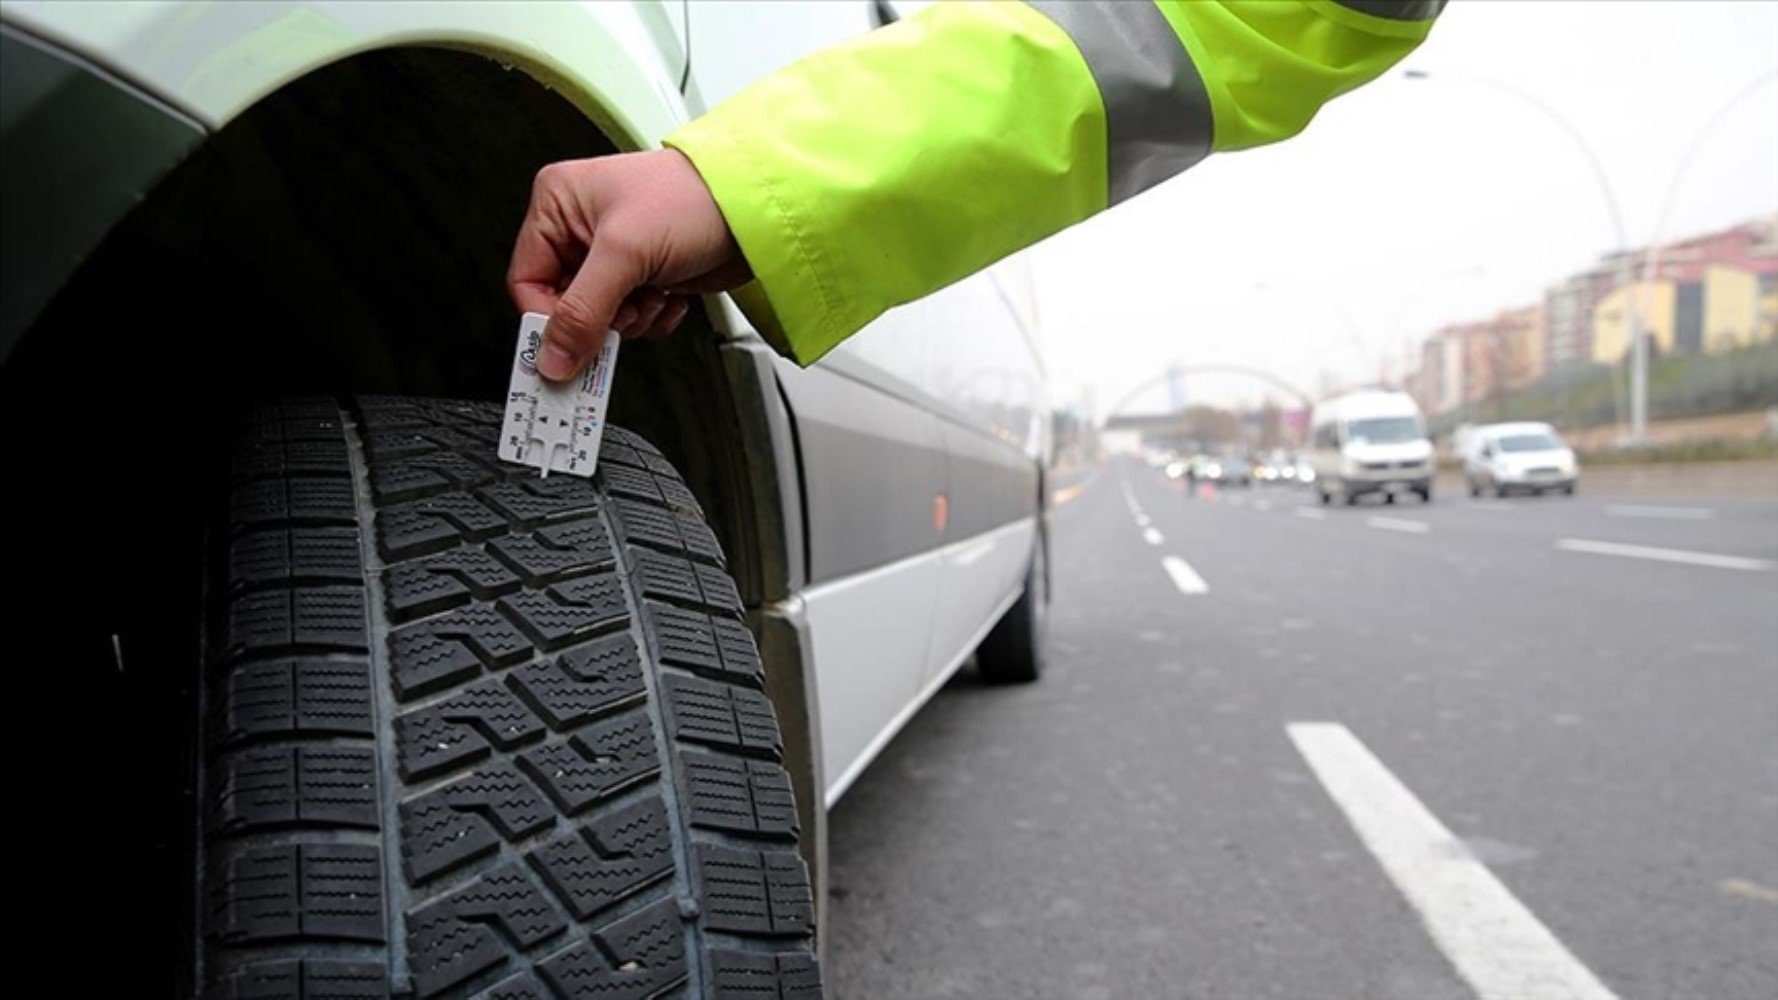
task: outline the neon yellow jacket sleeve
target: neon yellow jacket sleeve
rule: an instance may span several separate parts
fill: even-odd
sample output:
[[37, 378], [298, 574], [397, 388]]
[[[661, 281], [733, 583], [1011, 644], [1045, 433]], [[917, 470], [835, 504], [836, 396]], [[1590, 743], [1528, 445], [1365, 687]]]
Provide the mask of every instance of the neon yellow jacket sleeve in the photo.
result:
[[806, 366], [887, 309], [932, 292], [1158, 183], [1214, 151], [1242, 149], [1284, 139], [1300, 131], [1325, 102], [1381, 74], [1423, 39], [1442, 0], [1167, 0], [1156, 3], [1062, 3], [938, 3], [914, 17], [815, 54], [763, 79], [665, 139], [693, 161], [724, 214], [757, 279], [735, 297], [778, 351]]

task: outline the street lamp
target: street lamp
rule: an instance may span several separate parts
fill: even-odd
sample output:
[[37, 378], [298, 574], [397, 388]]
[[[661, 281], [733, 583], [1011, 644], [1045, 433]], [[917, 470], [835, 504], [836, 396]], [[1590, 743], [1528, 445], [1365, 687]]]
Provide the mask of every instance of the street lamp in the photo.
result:
[[[1635, 304], [1635, 290], [1631, 284], [1634, 274], [1627, 235], [1618, 199], [1602, 163], [1595, 150], [1570, 120], [1550, 105], [1526, 91], [1497, 80], [1441, 73], [1441, 78], [1489, 88], [1505, 94], [1540, 112], [1561, 127], [1584, 155], [1594, 175], [1599, 191], [1605, 200], [1618, 249], [1619, 265], [1619, 284], [1624, 290], [1626, 311], [1631, 341], [1631, 423], [1629, 439], [1632, 444], [1641, 444], [1646, 440], [1648, 351], [1640, 316]], [[1428, 80], [1433, 78], [1427, 70], [1407, 69], [1402, 75], [1409, 80]]]
[[1660, 255], [1665, 243], [1671, 213], [1683, 180], [1706, 139], [1729, 113], [1744, 100], [1778, 79], [1778, 68], [1762, 74], [1734, 93], [1705, 122], [1693, 138], [1676, 170], [1664, 196], [1653, 239], [1648, 247], [1641, 269], [1641, 280], [1646, 283], [1653, 279]]

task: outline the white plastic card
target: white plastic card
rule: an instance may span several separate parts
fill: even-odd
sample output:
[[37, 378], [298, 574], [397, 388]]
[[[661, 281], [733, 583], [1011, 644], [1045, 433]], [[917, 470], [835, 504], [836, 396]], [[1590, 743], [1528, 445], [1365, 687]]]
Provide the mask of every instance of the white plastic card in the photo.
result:
[[610, 330], [595, 357], [572, 382], [554, 383], [540, 376], [536, 364], [548, 316], [528, 312], [521, 318], [499, 449], [500, 459], [539, 468], [544, 477], [553, 471], [588, 477], [594, 472], [603, 432], [620, 335]]

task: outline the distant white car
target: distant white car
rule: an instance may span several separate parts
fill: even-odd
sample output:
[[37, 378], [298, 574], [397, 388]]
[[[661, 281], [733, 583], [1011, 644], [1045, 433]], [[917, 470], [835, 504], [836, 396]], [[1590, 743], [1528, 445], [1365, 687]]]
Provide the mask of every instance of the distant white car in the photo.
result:
[[1546, 423], [1521, 422], [1486, 425], [1474, 428], [1466, 438], [1461, 449], [1465, 476], [1472, 498], [1490, 491], [1498, 497], [1512, 490], [1537, 494], [1559, 490], [1570, 496], [1575, 492], [1578, 476], [1578, 466], [1574, 452], [1564, 444], [1554, 429]]

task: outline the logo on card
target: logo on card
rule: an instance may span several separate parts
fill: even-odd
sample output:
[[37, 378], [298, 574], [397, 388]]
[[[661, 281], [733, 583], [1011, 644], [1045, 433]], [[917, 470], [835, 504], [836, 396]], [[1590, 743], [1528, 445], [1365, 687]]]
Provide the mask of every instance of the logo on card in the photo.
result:
[[536, 365], [541, 339], [540, 331], [533, 330], [528, 335], [526, 346], [520, 352], [518, 361], [520, 369], [527, 375], [535, 377], [538, 373]]

